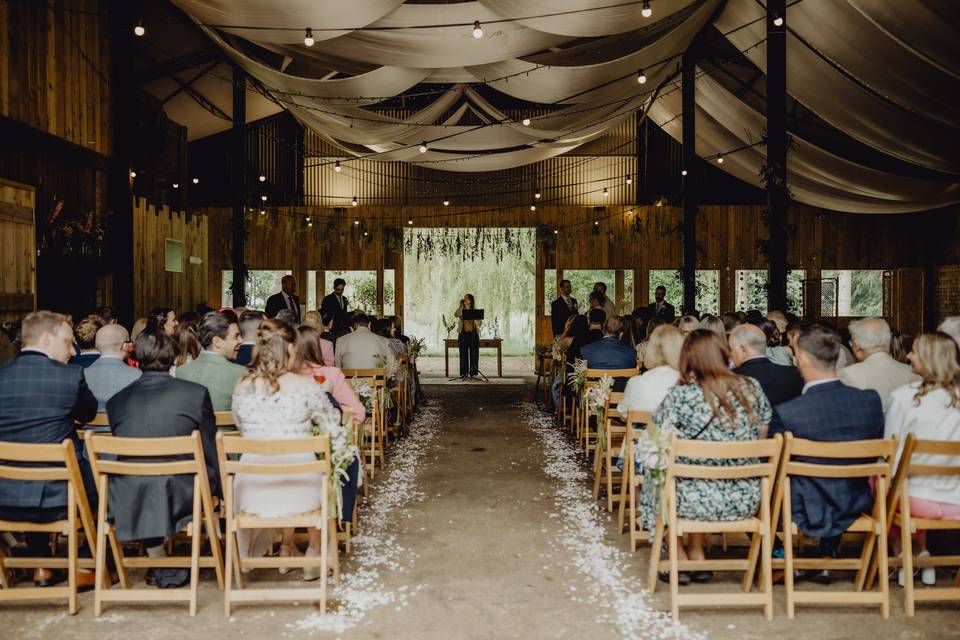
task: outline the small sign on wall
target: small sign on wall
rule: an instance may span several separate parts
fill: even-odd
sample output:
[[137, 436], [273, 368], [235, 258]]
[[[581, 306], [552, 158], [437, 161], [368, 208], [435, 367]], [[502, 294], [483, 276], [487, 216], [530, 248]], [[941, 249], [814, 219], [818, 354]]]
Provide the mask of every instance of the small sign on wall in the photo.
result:
[[183, 242], [169, 238], [165, 240], [165, 270], [168, 272], [181, 273], [184, 271], [183, 264]]

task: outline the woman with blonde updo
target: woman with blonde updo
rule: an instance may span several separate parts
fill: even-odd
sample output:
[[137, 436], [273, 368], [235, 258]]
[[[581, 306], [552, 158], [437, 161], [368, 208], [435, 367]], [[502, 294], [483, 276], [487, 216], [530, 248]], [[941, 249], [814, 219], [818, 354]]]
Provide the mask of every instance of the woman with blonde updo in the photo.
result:
[[[317, 424], [330, 434], [332, 444], [341, 434], [340, 413], [332, 404], [323, 388], [311, 378], [301, 376], [290, 369], [297, 363], [296, 330], [281, 319], [265, 319], [260, 325], [250, 371], [238, 381], [232, 399], [232, 410], [241, 436], [256, 439], [298, 439], [313, 436], [313, 425]], [[321, 474], [307, 473], [269, 476], [237, 474], [235, 481], [236, 510], [267, 517], [290, 517], [319, 509], [326, 485]], [[239, 534], [240, 554], [246, 557], [262, 556], [272, 547], [273, 530], [244, 530]], [[277, 455], [242, 454], [241, 461], [256, 464], [309, 462], [314, 459], [313, 453]], [[291, 557], [301, 555], [294, 542], [294, 529], [284, 529], [279, 556]], [[309, 528], [307, 556], [320, 556], [320, 530]], [[312, 580], [321, 577], [318, 569], [304, 568], [304, 580]], [[281, 574], [289, 571], [282, 567]]]

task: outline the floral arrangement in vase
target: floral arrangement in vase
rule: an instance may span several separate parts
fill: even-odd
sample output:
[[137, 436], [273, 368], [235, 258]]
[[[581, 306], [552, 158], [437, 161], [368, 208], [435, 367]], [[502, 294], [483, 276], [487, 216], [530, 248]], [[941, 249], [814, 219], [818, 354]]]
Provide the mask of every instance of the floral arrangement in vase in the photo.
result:
[[105, 232], [103, 227], [99, 225], [94, 211], [89, 211], [82, 220], [74, 219], [67, 219], [64, 215], [64, 200], [58, 200], [48, 214], [45, 228], [41, 237], [41, 249], [64, 255], [100, 255], [104, 240]]
[[406, 345], [406, 353], [412, 359], [417, 358], [421, 352], [426, 346], [426, 342], [425, 338], [419, 338], [412, 335]]

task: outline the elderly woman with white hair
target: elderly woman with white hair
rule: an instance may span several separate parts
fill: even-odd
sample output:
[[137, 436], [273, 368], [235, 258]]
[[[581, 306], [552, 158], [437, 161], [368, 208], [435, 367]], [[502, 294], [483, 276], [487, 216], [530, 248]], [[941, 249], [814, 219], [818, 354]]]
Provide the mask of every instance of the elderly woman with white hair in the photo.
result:
[[912, 372], [910, 366], [896, 361], [890, 355], [891, 330], [887, 322], [882, 318], [870, 317], [851, 322], [849, 326], [851, 337], [851, 347], [857, 362], [838, 371], [839, 378], [847, 385], [861, 389], [874, 389], [880, 396], [885, 413], [889, 407], [891, 394], [895, 389], [918, 380], [918, 376]]
[[676, 385], [679, 379], [678, 364], [684, 338], [679, 329], [671, 325], [661, 325], [654, 329], [646, 346], [644, 363], [649, 369], [641, 375], [631, 377], [624, 390], [624, 396], [616, 409], [624, 419], [630, 410], [653, 411], [658, 407], [671, 388]]
[[948, 335], [960, 346], [960, 316], [952, 316], [947, 318], [939, 325], [938, 330]]

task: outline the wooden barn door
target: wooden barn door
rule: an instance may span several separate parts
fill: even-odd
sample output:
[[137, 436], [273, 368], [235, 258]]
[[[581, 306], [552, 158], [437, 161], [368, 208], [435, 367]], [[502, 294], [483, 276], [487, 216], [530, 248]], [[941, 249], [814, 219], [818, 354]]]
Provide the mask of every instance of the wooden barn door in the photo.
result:
[[[35, 189], [30, 186], [0, 178], [0, 323], [11, 321], [36, 309], [36, 254], [35, 215]], [[0, 363], [14, 356], [14, 349], [5, 336], [0, 336]]]

